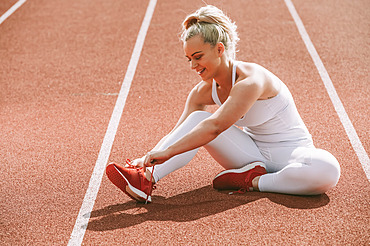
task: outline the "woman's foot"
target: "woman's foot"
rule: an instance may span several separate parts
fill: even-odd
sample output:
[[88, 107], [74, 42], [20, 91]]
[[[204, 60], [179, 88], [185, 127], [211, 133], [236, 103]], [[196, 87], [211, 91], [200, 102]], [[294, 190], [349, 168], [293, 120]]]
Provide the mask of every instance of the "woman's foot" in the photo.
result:
[[106, 168], [106, 173], [111, 182], [125, 193], [131, 198], [140, 202], [151, 202], [151, 194], [154, 187], [153, 181], [152, 183], [145, 177], [145, 173], [143, 168], [128, 167], [123, 167], [115, 163], [110, 163]]
[[241, 168], [237, 169], [232, 169], [226, 170], [220, 173], [214, 178], [213, 183], [213, 188], [220, 190], [230, 190], [249, 191], [258, 190], [258, 181], [260, 176], [266, 174], [265, 164], [262, 162], [253, 162]]

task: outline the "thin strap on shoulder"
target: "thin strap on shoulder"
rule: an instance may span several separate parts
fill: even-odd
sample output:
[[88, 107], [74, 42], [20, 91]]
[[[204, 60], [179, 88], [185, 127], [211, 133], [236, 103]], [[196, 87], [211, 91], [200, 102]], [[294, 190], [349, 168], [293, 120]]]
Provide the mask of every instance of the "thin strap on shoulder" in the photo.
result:
[[220, 106], [221, 104], [221, 103], [218, 96], [217, 91], [216, 81], [214, 80], [213, 79], [212, 88], [212, 98], [215, 104], [216, 104]]
[[232, 71], [232, 86], [234, 86], [236, 79], [236, 73], [237, 61], [234, 61]]

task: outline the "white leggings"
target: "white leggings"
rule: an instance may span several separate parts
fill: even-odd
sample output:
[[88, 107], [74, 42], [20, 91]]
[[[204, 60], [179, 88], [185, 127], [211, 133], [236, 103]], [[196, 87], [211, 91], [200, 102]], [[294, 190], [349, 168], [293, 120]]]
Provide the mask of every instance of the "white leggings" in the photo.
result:
[[[261, 161], [265, 163], [268, 174], [261, 176], [258, 184], [260, 191], [302, 195], [309, 195], [320, 194], [325, 192], [336, 185], [340, 176], [340, 167], [336, 158], [327, 151], [313, 147], [287, 147], [259, 148], [247, 133], [237, 127], [232, 126], [204, 147], [218, 163], [226, 169], [237, 169], [255, 161]], [[211, 113], [204, 111], [196, 111], [191, 114], [174, 132], [170, 134], [158, 149], [163, 150], [174, 143], [190, 131], [198, 124], [205, 119], [209, 117]], [[198, 148], [176, 156], [167, 161], [162, 164], [155, 166], [153, 176], [156, 182], [165, 176], [189, 163], [198, 151]]]

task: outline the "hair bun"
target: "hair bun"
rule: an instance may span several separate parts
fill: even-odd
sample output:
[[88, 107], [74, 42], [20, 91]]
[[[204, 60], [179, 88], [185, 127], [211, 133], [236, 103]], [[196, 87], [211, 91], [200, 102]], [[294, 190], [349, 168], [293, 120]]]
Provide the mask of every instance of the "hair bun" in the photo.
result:
[[195, 15], [190, 15], [192, 16], [188, 16], [188, 17], [184, 23], [183, 24], [185, 29], [187, 29], [191, 26], [199, 22], [200, 20], [199, 16]]
[[223, 11], [216, 7], [211, 5], [206, 6], [202, 7], [193, 13], [187, 16], [183, 23], [183, 32], [181, 36], [181, 40], [185, 41], [194, 36], [201, 33], [203, 38], [205, 42], [210, 43], [215, 46], [217, 42], [222, 42], [225, 46], [227, 53], [231, 58], [235, 58], [236, 49], [236, 45], [239, 39], [236, 30], [237, 26], [228, 16], [223, 13]]

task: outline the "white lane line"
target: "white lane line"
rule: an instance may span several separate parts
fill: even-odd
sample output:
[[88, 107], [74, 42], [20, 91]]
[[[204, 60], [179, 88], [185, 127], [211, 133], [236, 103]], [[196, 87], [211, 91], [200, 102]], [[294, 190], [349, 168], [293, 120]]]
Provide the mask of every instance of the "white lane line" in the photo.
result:
[[341, 101], [329, 76], [327, 71], [312, 42], [311, 41], [309, 36], [291, 0], [284, 0], [295, 22], [301, 36], [311, 57], [314, 62], [328, 93], [331, 100], [342, 124], [357, 155], [362, 166], [369, 181], [370, 181], [370, 159], [361, 142], [352, 123], [349, 118]]
[[112, 114], [94, 169], [81, 207], [68, 244], [72, 246], [81, 245], [87, 228], [90, 217], [99, 189], [101, 182], [110, 153], [122, 113], [137, 66], [145, 39], [157, 1], [155, 0], [150, 0], [135, 45], [123, 82]]
[[12, 14], [22, 5], [27, 1], [25, 0], [19, 0], [18, 2], [14, 4], [11, 8], [0, 17], [0, 25], [3, 22]]

